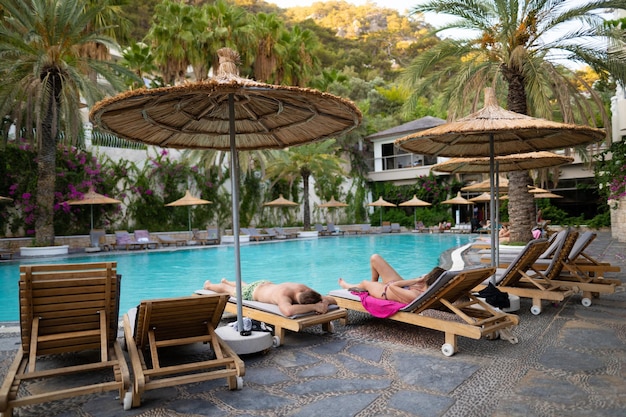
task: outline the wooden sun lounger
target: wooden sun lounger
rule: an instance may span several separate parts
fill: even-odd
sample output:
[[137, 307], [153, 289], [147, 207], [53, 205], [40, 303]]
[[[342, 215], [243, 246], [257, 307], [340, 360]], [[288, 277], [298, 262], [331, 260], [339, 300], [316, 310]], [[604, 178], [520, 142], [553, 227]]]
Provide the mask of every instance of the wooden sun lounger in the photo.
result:
[[[347, 311], [337, 306], [332, 306], [327, 313], [323, 314], [310, 313], [293, 316], [286, 316], [280, 312], [278, 306], [266, 303], [245, 300], [242, 304], [243, 315], [252, 319], [260, 321], [270, 325], [274, 328], [274, 348], [279, 346], [284, 342], [286, 330], [299, 332], [306, 328], [317, 325], [321, 325], [323, 330], [330, 333], [334, 331], [333, 321], [341, 319], [345, 320], [347, 316]], [[231, 297], [224, 310], [229, 313], [237, 315], [237, 307], [236, 298]], [[195, 292], [197, 294], [216, 294], [212, 291], [202, 289]]]
[[[570, 251], [573, 244], [577, 237], [577, 232], [568, 232], [559, 241], [554, 257], [547, 268], [543, 271], [537, 268], [535, 262], [542, 252], [549, 246], [549, 242], [544, 239], [540, 239], [529, 242], [513, 263], [505, 270], [499, 270], [496, 274], [497, 288], [504, 292], [526, 298], [532, 299], [531, 312], [536, 315], [540, 314], [542, 310], [542, 301], [560, 302], [578, 291], [570, 287], [563, 286], [556, 280], [562, 269], [562, 261]], [[487, 281], [476, 287], [475, 291], [479, 291], [487, 285]]]
[[[3, 416], [11, 416], [14, 408], [73, 397], [110, 391], [118, 391], [119, 398], [123, 398], [130, 385], [130, 374], [117, 338], [119, 309], [120, 276], [116, 272], [116, 262], [43, 265], [21, 265], [19, 286], [21, 345], [0, 389], [0, 411]], [[46, 389], [29, 391], [28, 385], [33, 380], [45, 383]], [[37, 361], [44, 356], [45, 361]]]
[[[603, 294], [613, 294], [622, 283], [619, 279], [604, 278], [604, 272], [619, 272], [620, 268], [597, 263], [593, 268], [590, 264], [588, 269], [581, 265], [577, 261], [596, 236], [594, 232], [586, 232], [576, 237], [579, 233], [564, 229], [557, 236], [546, 250], [532, 263], [532, 268], [548, 276], [551, 286], [570, 289], [575, 293], [582, 293], [581, 303], [585, 306], [590, 306], [593, 298]], [[555, 260], [557, 256], [556, 262], [560, 263], [560, 270], [558, 275], [553, 272], [547, 272]], [[559, 245], [562, 239], [566, 239], [569, 235], [567, 246], [560, 249]], [[564, 253], [558, 253], [561, 249], [567, 251]], [[531, 279], [526, 277], [526, 281]]]
[[[494, 273], [495, 268], [482, 268], [457, 271], [447, 271], [443, 274], [417, 299], [387, 319], [441, 331], [445, 333], [445, 342], [441, 348], [443, 355], [450, 356], [457, 352], [457, 336], [462, 336], [474, 339], [501, 337], [508, 340], [512, 343], [517, 343], [517, 338], [511, 334], [512, 328], [518, 324], [518, 317], [495, 309], [491, 306], [471, 294], [471, 290]], [[359, 298], [347, 290], [336, 290], [328, 293], [336, 299], [339, 306], [348, 309], [367, 313]], [[421, 314], [429, 309], [441, 310], [452, 313], [454, 317], [444, 318]]]
[[[223, 294], [208, 295], [148, 300], [141, 301], [134, 318], [128, 313], [123, 316], [125, 340], [133, 370], [132, 407], [138, 407], [141, 402], [141, 396], [145, 391], [178, 385], [225, 378], [230, 390], [241, 389], [243, 382], [241, 378], [245, 373], [244, 363], [234, 351], [214, 332], [220, 321], [228, 296]], [[182, 355], [177, 362], [179, 351], [170, 349], [166, 358], [161, 354], [163, 349], [195, 344], [201, 347], [207, 345], [206, 354]]]

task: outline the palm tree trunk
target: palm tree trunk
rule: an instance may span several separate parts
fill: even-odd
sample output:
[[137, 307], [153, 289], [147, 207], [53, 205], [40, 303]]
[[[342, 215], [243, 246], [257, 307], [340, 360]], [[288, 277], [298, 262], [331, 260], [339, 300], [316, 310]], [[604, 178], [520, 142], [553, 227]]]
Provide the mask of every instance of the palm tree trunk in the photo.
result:
[[37, 206], [37, 214], [35, 224], [35, 243], [40, 246], [49, 246], [54, 245], [54, 195], [56, 179], [56, 150], [58, 131], [58, 121], [60, 109], [59, 99], [61, 83], [54, 75], [42, 74], [42, 81], [50, 84], [50, 94], [41, 126], [41, 142], [38, 149], [38, 176], [36, 202]]
[[[527, 242], [532, 239], [532, 229], [535, 225], [534, 206], [534, 202], [532, 194], [528, 192], [528, 185], [533, 184], [527, 171], [518, 171], [509, 173], [509, 198], [508, 211], [510, 223], [510, 242]], [[507, 106], [508, 110], [523, 114], [528, 114], [524, 77], [520, 70], [514, 68], [510, 68], [503, 65], [501, 69], [508, 83], [509, 90], [507, 96]]]

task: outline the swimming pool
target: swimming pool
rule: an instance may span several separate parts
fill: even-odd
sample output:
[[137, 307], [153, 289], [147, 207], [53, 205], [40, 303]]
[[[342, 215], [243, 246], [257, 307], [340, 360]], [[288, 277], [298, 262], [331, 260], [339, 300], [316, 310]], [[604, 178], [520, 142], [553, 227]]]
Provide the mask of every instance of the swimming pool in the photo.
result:
[[[472, 239], [469, 235], [444, 234], [387, 234], [389, 235], [350, 236], [319, 239], [299, 239], [241, 246], [241, 270], [243, 282], [251, 282], [262, 278], [276, 282], [303, 282], [323, 294], [338, 288], [337, 279], [342, 277], [351, 283], [370, 278], [369, 258], [372, 253], [380, 253], [404, 277], [409, 278], [423, 274], [439, 264], [439, 256], [446, 250], [466, 244]], [[18, 293], [19, 265], [29, 263], [72, 263], [102, 261], [117, 261], [118, 273], [122, 274], [120, 313], [124, 312], [138, 304], [141, 299], [185, 296], [202, 287], [206, 278], [217, 282], [223, 277], [234, 280], [234, 251], [232, 245], [208, 248], [168, 251], [119, 252], [95, 256], [25, 260], [0, 264], [0, 322], [18, 321]]]

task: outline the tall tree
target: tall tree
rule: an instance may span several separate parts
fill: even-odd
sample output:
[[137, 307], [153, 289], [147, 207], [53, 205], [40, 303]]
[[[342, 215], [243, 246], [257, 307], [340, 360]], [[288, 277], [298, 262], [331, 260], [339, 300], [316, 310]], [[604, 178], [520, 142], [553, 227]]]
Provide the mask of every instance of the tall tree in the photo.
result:
[[[56, 149], [61, 137], [70, 142], [77, 143], [82, 125], [80, 110], [81, 96], [89, 106], [104, 97], [105, 93], [124, 89], [124, 83], [120, 75], [134, 76], [131, 72], [111, 62], [81, 56], [79, 52], [82, 46], [96, 43], [112, 47], [117, 47], [113, 41], [90, 26], [103, 6], [89, 6], [82, 0], [0, 0], [0, 6], [5, 12], [0, 30], [0, 75], [3, 81], [0, 85], [0, 112], [12, 116], [17, 132], [24, 137], [33, 139], [37, 146], [38, 179], [36, 196], [37, 214], [35, 225], [35, 240], [38, 245], [54, 245], [54, 202], [56, 175]], [[107, 81], [107, 85], [98, 85], [87, 76], [93, 70]]]
[[[419, 55], [406, 70], [402, 77], [413, 94], [407, 102], [408, 107], [414, 106], [425, 88], [435, 85], [440, 86], [449, 104], [448, 118], [455, 118], [463, 114], [465, 108], [477, 106], [478, 97], [486, 85], [506, 93], [507, 108], [515, 112], [573, 123], [595, 124], [596, 114], [601, 114], [604, 127], [611, 125], [600, 98], [590, 85], [583, 81], [578, 84], [576, 74], [562, 64], [565, 59], [591, 66], [596, 72], [607, 73], [623, 84], [626, 80], [626, 66], [623, 29], [606, 26], [601, 13], [614, 8], [626, 9], [626, 0], [589, 1], [545, 0], [480, 0], [465, 2], [454, 0], [433, 0], [413, 8], [413, 13], [428, 12], [443, 13], [458, 18], [438, 30], [462, 29], [468, 37], [463, 39], [447, 39]], [[509, 175], [509, 216], [511, 224], [511, 240], [526, 241], [530, 239], [534, 220], [532, 196], [525, 191], [530, 179], [527, 172], [514, 172]], [[452, 56], [458, 60], [445, 61]]]
[[268, 165], [266, 176], [275, 180], [285, 180], [292, 184], [301, 178], [303, 186], [303, 224], [304, 230], [309, 230], [311, 223], [311, 218], [309, 196], [309, 182], [311, 176], [316, 177], [338, 175], [343, 175], [343, 171], [342, 166], [343, 160], [335, 154], [336, 150], [336, 145], [334, 140], [328, 140], [306, 145], [300, 146], [278, 151], [274, 151], [275, 159]]

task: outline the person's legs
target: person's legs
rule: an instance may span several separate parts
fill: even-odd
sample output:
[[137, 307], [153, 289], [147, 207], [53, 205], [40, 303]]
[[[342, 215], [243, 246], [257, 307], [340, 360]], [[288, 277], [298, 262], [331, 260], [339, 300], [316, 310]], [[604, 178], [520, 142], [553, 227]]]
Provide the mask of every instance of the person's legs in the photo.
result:
[[378, 282], [379, 278], [382, 278], [382, 282], [385, 283], [395, 281], [402, 280], [402, 278], [388, 262], [378, 254], [373, 254], [370, 259], [371, 271], [372, 275], [371, 280], [373, 282]]
[[371, 281], [365, 280], [358, 284], [357, 285], [348, 283], [341, 277], [338, 281], [340, 286], [344, 289], [357, 288], [365, 290], [375, 297], [378, 298], [383, 298], [382, 294], [385, 290], [385, 284], [377, 281]]
[[227, 293], [235, 297], [236, 287], [234, 282], [230, 282], [223, 278], [220, 283], [211, 283], [209, 280], [205, 281], [203, 288], [207, 290], [214, 291], [220, 293]]

